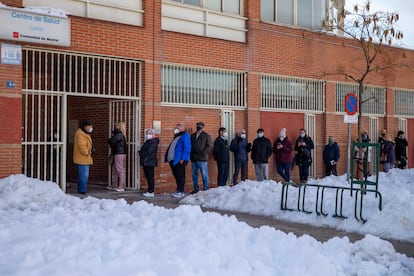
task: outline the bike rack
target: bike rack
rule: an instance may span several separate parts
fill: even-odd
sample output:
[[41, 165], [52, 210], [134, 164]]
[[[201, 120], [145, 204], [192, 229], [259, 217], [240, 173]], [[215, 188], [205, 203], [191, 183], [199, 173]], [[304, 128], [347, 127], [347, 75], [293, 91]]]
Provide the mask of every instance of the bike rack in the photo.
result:
[[[309, 214], [313, 212], [305, 210], [305, 204], [306, 190], [309, 188], [316, 188], [316, 196], [315, 211], [317, 215], [322, 215], [326, 216], [329, 214], [323, 211], [324, 196], [325, 190], [330, 189], [336, 190], [335, 211], [333, 217], [342, 218], [348, 218], [343, 215], [343, 211], [344, 191], [350, 190], [350, 192], [355, 191], [354, 212], [354, 216], [357, 221], [362, 221], [364, 224], [367, 220], [363, 218], [362, 214], [363, 206], [363, 198], [366, 193], [375, 193], [375, 197], [379, 199], [379, 203], [378, 207], [381, 212], [382, 208], [382, 197], [381, 193], [376, 190], [368, 189], [361, 189], [350, 187], [341, 187], [325, 185], [309, 184], [299, 184], [299, 186], [294, 188], [298, 190], [298, 199], [297, 210]], [[287, 205], [288, 191], [291, 184], [287, 183], [282, 185], [281, 200], [281, 210], [287, 210], [294, 211], [294, 209], [288, 208]]]

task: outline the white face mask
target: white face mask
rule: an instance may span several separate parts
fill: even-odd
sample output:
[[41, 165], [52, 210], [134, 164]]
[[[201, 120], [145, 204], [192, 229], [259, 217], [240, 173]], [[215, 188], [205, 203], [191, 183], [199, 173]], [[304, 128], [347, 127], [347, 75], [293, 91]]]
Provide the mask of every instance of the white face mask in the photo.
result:
[[174, 134], [178, 134], [180, 132], [176, 127], [174, 130]]
[[246, 137], [246, 134], [242, 134], [239, 136], [243, 139], [247, 138]]
[[147, 141], [148, 140], [153, 138], [153, 135], [151, 134], [147, 134], [146, 137]]
[[286, 137], [280, 137], [280, 139], [282, 142], [285, 138]]
[[93, 127], [92, 127], [87, 131], [90, 133], [94, 132], [93, 131]]

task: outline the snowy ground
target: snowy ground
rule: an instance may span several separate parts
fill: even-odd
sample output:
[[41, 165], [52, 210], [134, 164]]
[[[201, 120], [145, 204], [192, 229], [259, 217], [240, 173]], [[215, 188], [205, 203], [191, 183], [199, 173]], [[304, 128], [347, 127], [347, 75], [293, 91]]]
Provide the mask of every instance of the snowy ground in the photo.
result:
[[[250, 181], [237, 186], [214, 189], [185, 198], [183, 202], [200, 203], [206, 206], [263, 214], [320, 225], [325, 224], [354, 231], [358, 225], [361, 231], [369, 234], [360, 241], [352, 243], [346, 238], [335, 238], [322, 243], [306, 235], [299, 237], [267, 227], [253, 228], [231, 216], [223, 216], [216, 213], [203, 213], [199, 206], [183, 205], [175, 209], [166, 209], [141, 201], [129, 205], [124, 199], [112, 200], [87, 197], [83, 199], [65, 194], [53, 183], [31, 179], [21, 175], [16, 175], [0, 180], [0, 275], [283, 275], [414, 275], [414, 259], [395, 252], [391, 244], [375, 236], [393, 236], [392, 231], [403, 239], [413, 241], [413, 187], [414, 171], [394, 171], [381, 177], [380, 191], [384, 196], [384, 209], [381, 213], [374, 208], [375, 198], [367, 199], [367, 206], [373, 205], [366, 213], [367, 223], [363, 225], [350, 218], [346, 221], [295, 212], [279, 212], [280, 185], [274, 182], [262, 183]], [[339, 178], [320, 180], [325, 183], [337, 182]], [[400, 192], [393, 192], [392, 186]]]

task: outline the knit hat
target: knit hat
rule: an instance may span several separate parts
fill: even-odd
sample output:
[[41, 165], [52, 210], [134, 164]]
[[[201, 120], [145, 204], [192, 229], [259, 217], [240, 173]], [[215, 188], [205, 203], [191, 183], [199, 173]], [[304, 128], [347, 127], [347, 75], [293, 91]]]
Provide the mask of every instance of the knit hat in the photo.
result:
[[279, 137], [281, 138], [283, 138], [281, 137], [286, 138], [286, 128], [282, 128], [279, 134]]

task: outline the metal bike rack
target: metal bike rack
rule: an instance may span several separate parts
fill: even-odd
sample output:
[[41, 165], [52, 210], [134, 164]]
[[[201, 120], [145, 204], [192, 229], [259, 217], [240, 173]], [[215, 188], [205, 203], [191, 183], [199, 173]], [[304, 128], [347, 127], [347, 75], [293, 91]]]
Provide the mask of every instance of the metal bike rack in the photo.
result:
[[[364, 196], [368, 193], [375, 193], [375, 197], [379, 199], [379, 203], [378, 207], [381, 212], [382, 208], [382, 197], [381, 193], [376, 190], [368, 189], [360, 189], [349, 187], [341, 187], [325, 185], [309, 184], [300, 184], [296, 189], [298, 189], [297, 206], [297, 210], [309, 214], [313, 212], [305, 210], [305, 204], [306, 190], [309, 188], [316, 188], [316, 196], [315, 211], [317, 215], [322, 215], [326, 216], [329, 214], [323, 211], [324, 196], [325, 190], [330, 189], [336, 190], [335, 210], [333, 217], [342, 218], [347, 218], [343, 213], [344, 191], [350, 190], [350, 192], [355, 191], [354, 208], [354, 216], [357, 221], [362, 221], [364, 224], [367, 220], [363, 218], [362, 214], [363, 206], [363, 200]], [[282, 185], [281, 200], [281, 210], [287, 210], [294, 211], [294, 209], [287, 207], [288, 191], [291, 184], [286, 183]]]

